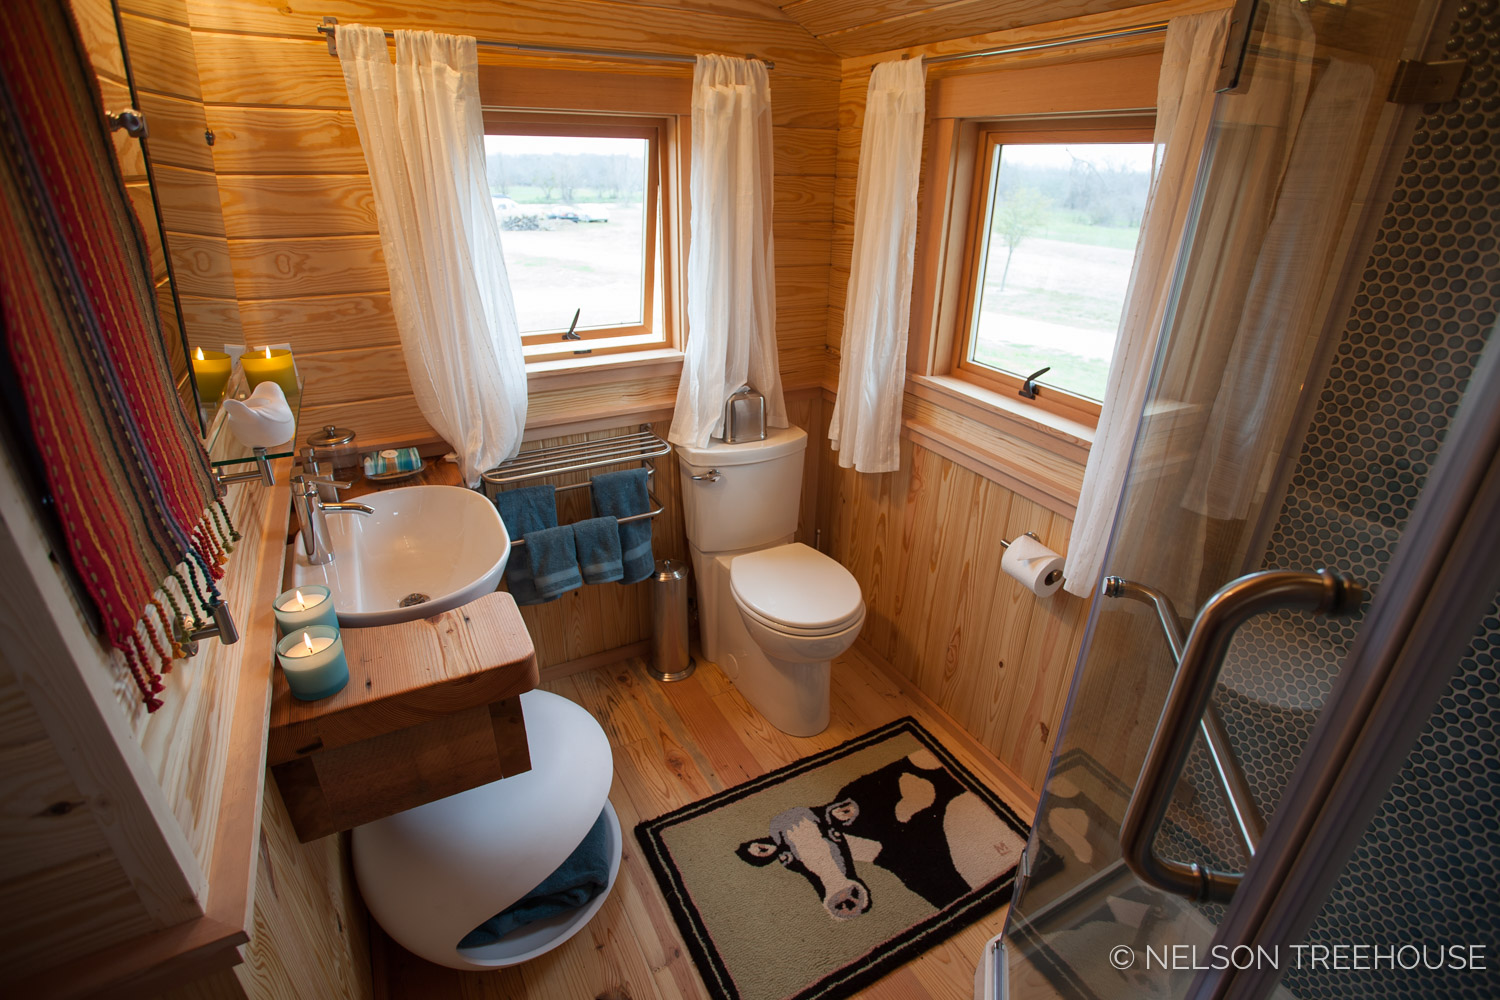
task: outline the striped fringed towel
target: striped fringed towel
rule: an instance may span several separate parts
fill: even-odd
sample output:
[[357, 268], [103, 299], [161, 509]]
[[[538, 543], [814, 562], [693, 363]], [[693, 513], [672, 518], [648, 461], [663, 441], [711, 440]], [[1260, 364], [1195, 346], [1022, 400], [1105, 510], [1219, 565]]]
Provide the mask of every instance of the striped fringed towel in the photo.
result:
[[218, 496], [205, 453], [172, 384], [143, 237], [131, 209], [102, 115], [102, 100], [66, 4], [52, 0], [6, 0], [0, 14], [0, 312], [6, 348], [3, 360], [22, 389], [28, 426], [20, 428], [40, 454], [74, 569], [97, 607], [108, 640], [122, 652], [149, 711], [160, 708], [161, 675], [182, 655], [179, 630], [207, 621], [228, 551], [238, 537]]

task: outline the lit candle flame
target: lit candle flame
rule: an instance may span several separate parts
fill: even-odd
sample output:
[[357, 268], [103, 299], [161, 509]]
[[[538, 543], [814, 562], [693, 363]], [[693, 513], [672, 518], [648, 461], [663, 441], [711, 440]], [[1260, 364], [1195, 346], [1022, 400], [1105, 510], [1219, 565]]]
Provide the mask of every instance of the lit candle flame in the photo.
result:
[[273, 359], [272, 350], [269, 346], [265, 348], [265, 355], [266, 359]]
[[295, 598], [299, 606], [299, 609], [305, 609], [307, 603], [299, 588], [295, 593]]
[[313, 653], [314, 649], [309, 633], [305, 631], [303, 637], [304, 644], [309, 655]]
[[205, 360], [205, 356], [201, 347], [196, 348], [195, 357], [196, 360]]

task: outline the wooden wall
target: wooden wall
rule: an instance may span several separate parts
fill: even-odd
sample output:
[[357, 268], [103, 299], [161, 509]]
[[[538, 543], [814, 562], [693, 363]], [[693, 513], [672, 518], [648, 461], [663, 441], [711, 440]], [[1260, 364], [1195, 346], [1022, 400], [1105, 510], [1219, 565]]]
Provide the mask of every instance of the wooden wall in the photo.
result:
[[[870, 612], [861, 641], [962, 723], [1023, 780], [1040, 791], [1088, 620], [1089, 602], [1060, 591], [1045, 601], [1000, 572], [1001, 542], [1033, 530], [1053, 549], [1065, 555], [1088, 449], [1087, 438], [1063, 430], [994, 419], [973, 402], [908, 379], [904, 400], [902, 462], [894, 474], [866, 475], [839, 468], [824, 434], [818, 517], [826, 551], [849, 567], [861, 584]], [[1038, 6], [979, 0], [932, 7], [921, 2], [885, 8], [883, 20], [870, 5], [844, 5], [828, 0], [800, 0], [785, 7], [848, 59], [842, 60], [827, 338], [830, 360], [823, 426], [832, 408], [854, 236], [854, 211], [866, 92], [872, 66], [885, 59], [963, 53], [1122, 27], [1225, 5], [1221, 0], [1173, 0], [1152, 4], [1087, 2], [1047, 5], [1041, 25]], [[951, 63], [929, 69], [929, 81], [973, 72], [984, 63]], [[1093, 46], [1083, 58], [1134, 52], [1144, 43], [1129, 41]], [[1014, 62], [1028, 65], [1081, 58], [1078, 50], [1037, 53]], [[929, 293], [918, 274], [913, 297]], [[919, 218], [919, 242], [930, 218]]]
[[1029, 0], [883, 0], [874, 3], [869, 0], [791, 0], [780, 7], [840, 56], [852, 56], [1027, 26], [1138, 6], [1143, 0], [1053, 0], [1044, 4]]
[[[831, 52], [772, 5], [748, 0], [693, 0], [659, 7], [607, 0], [532, 0], [526, 3], [446, 3], [430, 0], [388, 7], [338, 0], [304, 11], [265, 0], [188, 0], [203, 98], [217, 139], [213, 154], [228, 243], [228, 274], [213, 260], [220, 281], [232, 281], [245, 336], [250, 343], [290, 341], [308, 380], [304, 422], [337, 422], [354, 428], [367, 443], [432, 437], [416, 406], [399, 350], [367, 173], [337, 60], [313, 29], [318, 14], [394, 28], [423, 28], [525, 42], [674, 53], [753, 52], [776, 61], [772, 82], [775, 133], [778, 332], [784, 378], [789, 386], [814, 386], [822, 377], [832, 211], [838, 65]], [[658, 371], [642, 378], [625, 371], [581, 394], [567, 393], [549, 409], [555, 378], [532, 380], [532, 411], [553, 420], [613, 401], [640, 408], [671, 406], [677, 375]], [[691, 66], [577, 62], [578, 69], [691, 76]], [[538, 59], [481, 48], [481, 64], [538, 65]]]
[[[200, 87], [196, 55], [185, 0], [119, 0], [120, 20], [140, 108], [147, 121], [151, 176], [190, 345], [219, 350], [226, 344], [243, 343], [234, 286], [228, 272], [228, 247]], [[178, 321], [162, 269], [158, 302], [171, 350], [177, 348]], [[151, 192], [143, 190], [135, 202], [149, 239], [155, 240], [156, 224], [150, 210]], [[100, 6], [100, 0], [82, 0], [74, 6]], [[154, 256], [161, 253], [161, 246], [153, 246]], [[132, 184], [133, 195], [141, 188]]]
[[242, 950], [244, 962], [163, 993], [159, 1000], [297, 1000], [312, 997], [366, 1000], [374, 995], [368, 937], [368, 918], [354, 885], [346, 834], [330, 836], [305, 844], [299, 842], [275, 781], [267, 771], [258, 853], [252, 936]]
[[[22, 977], [105, 946], [123, 942], [160, 926], [144, 908], [119, 858], [113, 852], [100, 824], [108, 822], [108, 805], [81, 791], [36, 711], [0, 653], [0, 846], [0, 922], [0, 983]], [[9, 649], [12, 636], [0, 636], [0, 649]]]
[[1089, 602], [1061, 591], [1043, 600], [1000, 571], [1002, 543], [1032, 530], [1051, 548], [1065, 555], [1071, 520], [905, 438], [899, 471], [872, 476], [840, 468], [831, 449], [821, 457], [820, 520], [825, 551], [851, 570], [861, 585], [868, 612], [860, 641], [950, 714], [1034, 790], [1040, 790], [1086, 622]]

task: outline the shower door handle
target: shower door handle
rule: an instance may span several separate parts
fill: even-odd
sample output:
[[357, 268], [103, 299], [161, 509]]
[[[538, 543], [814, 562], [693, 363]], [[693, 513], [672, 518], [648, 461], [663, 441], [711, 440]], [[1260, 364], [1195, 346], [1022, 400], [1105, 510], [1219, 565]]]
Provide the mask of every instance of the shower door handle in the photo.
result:
[[1228, 902], [1243, 876], [1157, 856], [1155, 840], [1218, 680], [1225, 654], [1236, 630], [1256, 614], [1279, 609], [1300, 609], [1332, 616], [1352, 614], [1363, 602], [1364, 588], [1346, 575], [1319, 568], [1316, 572], [1270, 570], [1249, 574], [1227, 584], [1211, 597], [1193, 623], [1183, 647], [1178, 668], [1120, 829], [1122, 857], [1137, 878], [1159, 889], [1204, 902]]

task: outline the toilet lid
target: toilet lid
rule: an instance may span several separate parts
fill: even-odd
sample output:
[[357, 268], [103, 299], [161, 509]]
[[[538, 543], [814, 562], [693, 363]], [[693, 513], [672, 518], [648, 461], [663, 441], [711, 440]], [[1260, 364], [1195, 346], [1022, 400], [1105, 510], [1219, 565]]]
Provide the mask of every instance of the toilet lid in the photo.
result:
[[794, 629], [826, 629], [840, 625], [859, 615], [863, 608], [859, 584], [848, 570], [832, 559], [801, 543], [791, 543], [734, 557], [730, 565], [730, 578], [734, 594], [743, 606], [767, 623], [784, 625]]

